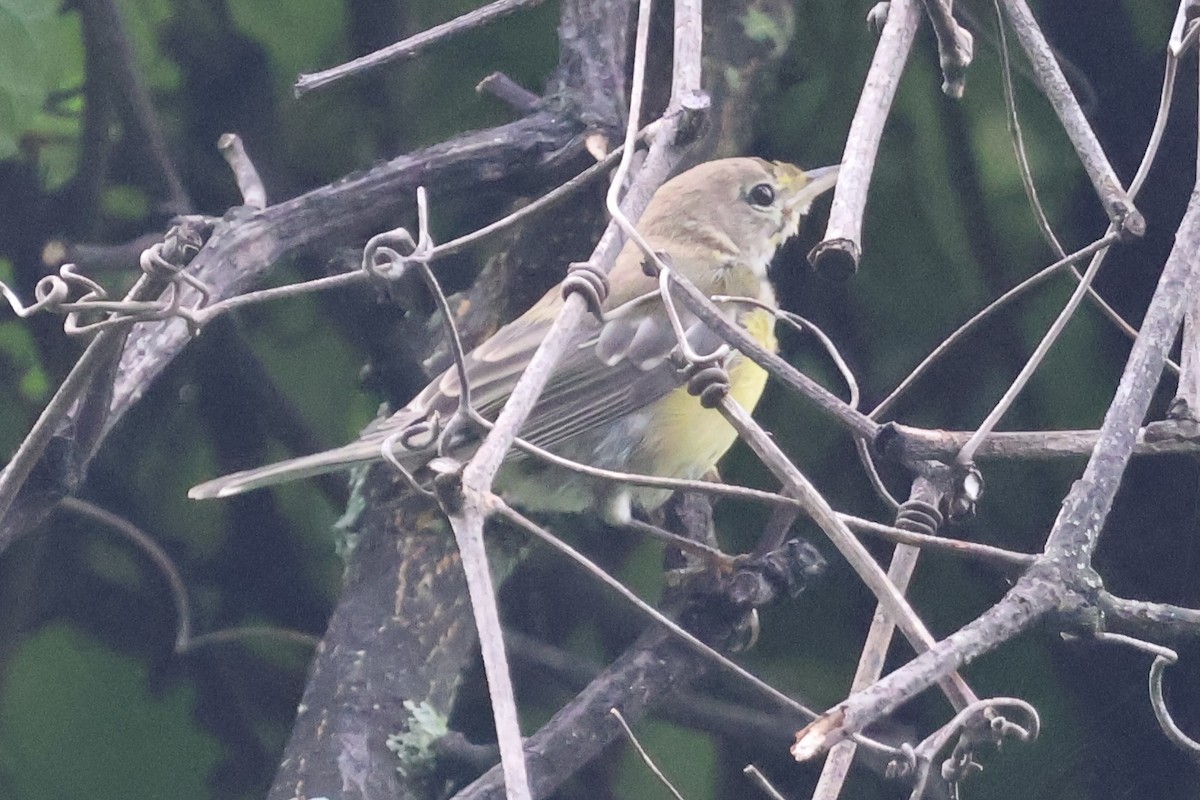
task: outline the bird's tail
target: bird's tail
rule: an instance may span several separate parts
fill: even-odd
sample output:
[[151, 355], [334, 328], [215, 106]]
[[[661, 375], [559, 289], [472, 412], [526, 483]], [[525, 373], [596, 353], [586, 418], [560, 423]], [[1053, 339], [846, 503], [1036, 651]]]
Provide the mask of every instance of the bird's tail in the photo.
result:
[[187, 496], [192, 499], [223, 498], [264, 487], [346, 469], [361, 463], [379, 459], [379, 442], [359, 441], [338, 448], [234, 473], [205, 482], [190, 489]]

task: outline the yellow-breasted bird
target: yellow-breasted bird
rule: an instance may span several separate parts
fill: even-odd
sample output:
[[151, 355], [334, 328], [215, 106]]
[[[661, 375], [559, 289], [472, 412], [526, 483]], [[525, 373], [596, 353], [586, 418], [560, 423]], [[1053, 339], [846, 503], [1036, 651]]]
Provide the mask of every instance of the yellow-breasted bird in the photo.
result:
[[[685, 389], [686, 380], [671, 357], [678, 344], [660, 297], [633, 301], [656, 290], [658, 282], [643, 270], [643, 253], [628, 241], [610, 273], [605, 320], [585, 319], [521, 430], [521, 438], [564, 457], [598, 467], [657, 476], [696, 479], [708, 472], [735, 441], [735, 432], [717, 410], [706, 409]], [[779, 245], [794, 234], [813, 200], [835, 184], [837, 167], [805, 171], [793, 165], [754, 158], [731, 158], [701, 164], [668, 181], [654, 195], [637, 225], [652, 249], [708, 296], [746, 297], [773, 308], [777, 307], [766, 270]], [[391, 437], [394, 456], [414, 471], [437, 454], [429, 436], [409, 438], [408, 449], [396, 443], [395, 434], [435, 420], [445, 423], [456, 410], [461, 385], [452, 367], [391, 417], [368, 428], [358, 440], [343, 447], [228, 475], [196, 486], [188, 494], [195, 499], [225, 496], [381, 459], [380, 446]], [[609, 521], [627, 521], [633, 504], [649, 511], [664, 502], [670, 492], [589, 478], [513, 449], [498, 477], [496, 489], [527, 510], [574, 511], [596, 509]], [[484, 416], [494, 420], [564, 302], [557, 286], [529, 310], [465, 356], [473, 406]], [[768, 377], [762, 368], [734, 350], [725, 358], [732, 397], [749, 411], [757, 404]], [[775, 350], [774, 316], [760, 305], [723, 301], [720, 306], [767, 348]], [[680, 306], [681, 319], [694, 351], [709, 354], [722, 340]], [[480, 439], [479, 431], [467, 427], [442, 445], [450, 455], [466, 458]]]

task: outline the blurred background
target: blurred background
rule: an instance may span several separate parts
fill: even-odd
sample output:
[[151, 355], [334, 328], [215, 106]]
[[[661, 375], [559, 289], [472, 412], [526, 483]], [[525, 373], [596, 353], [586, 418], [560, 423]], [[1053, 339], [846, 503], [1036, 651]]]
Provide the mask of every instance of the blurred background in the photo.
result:
[[[478, 4], [461, 0], [119, 0], [115, 3], [0, 0], [0, 278], [26, 298], [63, 248], [122, 244], [164, 230], [184, 194], [195, 211], [219, 216], [241, 199], [215, 142], [227, 130], [241, 134], [276, 203], [392, 156], [515, 118], [512, 111], [473, 87], [497, 69], [539, 94], [557, 61], [558, 2], [550, 1], [364, 77], [294, 99], [293, 79], [440, 23]], [[422, 382], [412, 362], [422, 309], [406, 311], [364, 291], [259, 306], [205, 332], [163, 375], [105, 444], [81, 496], [145, 529], [174, 562], [188, 588], [196, 633], [253, 625], [320, 636], [337, 595], [341, 565], [330, 528], [344, 509], [304, 483], [230, 503], [189, 503], [185, 489], [207, 476], [352, 439], [384, 400], [402, 401]], [[178, 620], [166, 581], [145, 554], [94, 521], [66, 512], [0, 555], [0, 798], [261, 798], [271, 782], [304, 682], [309, 648], [272, 635], [172, 654]], [[933, 32], [923, 23], [892, 113], [871, 187], [860, 272], [841, 284], [814, 275], [804, 256], [822, 232], [827, 200], [773, 267], [785, 306], [819, 323], [843, 351], [871, 408], [960, 322], [1054, 257], [1039, 235], [1020, 182], [1006, 121], [993, 8], [986, 1], [960, 4], [977, 46], [961, 102], [943, 97]], [[1065, 642], [1053, 630], [1032, 632], [968, 668], [978, 693], [1023, 696], [1042, 712], [1043, 738], [993, 754], [965, 789], [967, 798], [1200, 798], [1200, 771], [1159, 733], [1146, 698], [1147, 657], [1128, 650]], [[741, 115], [745, 153], [815, 166], [837, 162], [876, 39], [864, 22], [869, 2], [735, 3], [762, 65]], [[1120, 177], [1132, 178], [1153, 123], [1174, 5], [1166, 2], [1058, 0], [1033, 6]], [[1110, 590], [1124, 596], [1198, 606], [1197, 462], [1181, 457], [1133, 462], [1095, 561]], [[743, 662], [778, 687], [821, 708], [844, 696], [875, 603], [834, 552], [802, 525], [831, 562], [825, 578], [807, 593], [763, 613], [761, 641]], [[1073, 286], [1061, 276], [1009, 308], [947, 358], [893, 412], [908, 424], [967, 430], [982, 419], [1026, 358]], [[608, 662], [645, 624], [631, 609], [536, 547], [502, 592], [509, 624], [595, 663]], [[1117, 248], [1098, 279], [1098, 289], [1132, 322], [1143, 314], [1192, 186], [1196, 160], [1195, 57], [1184, 65], [1162, 151], [1137, 204], [1149, 221], [1146, 239]], [[1098, 427], [1130, 347], [1127, 339], [1086, 305], [1001, 426], [1008, 430]], [[818, 767], [792, 764], [784, 749], [652, 718], [636, 729], [688, 800], [754, 795], [740, 768], [755, 761], [788, 797], [808, 797]], [[1101, 235], [1107, 221], [1053, 113], [1014, 52], [1017, 100], [1033, 172], [1053, 226], [1069, 251]], [[955, 531], [968, 539], [1036, 553], [1082, 463], [1078, 462], [986, 464], [987, 492], [976, 516]], [[0, 448], [11, 453], [82, 349], [53, 316], [21, 321], [0, 314]], [[801, 401], [772, 385], [757, 414], [837, 508], [886, 521], [846, 436]], [[912, 600], [937, 636], [951, 633], [1000, 598], [1009, 581], [989, 567], [930, 554], [918, 569]], [[108, 52], [93, 15], [118, 11], [184, 192], [165, 184], [148, 136], [103, 88]], [[562, 798], [667, 797], [623, 744], [558, 793]], [[514, 200], [544, 187], [514, 180], [468, 197], [435, 197], [435, 237], [443, 241], [501, 216]], [[581, 542], [647, 598], [661, 592], [661, 552], [653, 545], [586, 533]], [[1200, 649], [1187, 643], [1167, 678], [1168, 702], [1184, 730], [1200, 734]], [[516, 680], [529, 731], [572, 696], [570, 686], [518, 667]], [[726, 550], [749, 549], [766, 517], [761, 509], [723, 502], [716, 510]], [[486, 737], [487, 702], [478, 666], [463, 685], [455, 726]], [[786, 356], [833, 389], [840, 381], [811, 338], [785, 335]], [[449, 289], [464, 290], [498, 245], [490, 244], [438, 267]], [[897, 724], [926, 732], [947, 718], [945, 702], [931, 693], [899, 711]], [[721, 466], [725, 480], [774, 489], [770, 475], [741, 447]], [[347, 251], [311, 253], [279, 266], [274, 282], [318, 276]], [[846, 797], [907, 797], [903, 788], [858, 769]], [[133, 281], [132, 258], [96, 277], [119, 291]], [[402, 367], [380, 366], [380, 348], [409, 355]], [[544, 287], [559, 279], [567, 256], [535, 278]], [[1161, 416], [1175, 386], [1164, 383], [1153, 414]], [[735, 687], [713, 680], [713, 694], [739, 696]]]

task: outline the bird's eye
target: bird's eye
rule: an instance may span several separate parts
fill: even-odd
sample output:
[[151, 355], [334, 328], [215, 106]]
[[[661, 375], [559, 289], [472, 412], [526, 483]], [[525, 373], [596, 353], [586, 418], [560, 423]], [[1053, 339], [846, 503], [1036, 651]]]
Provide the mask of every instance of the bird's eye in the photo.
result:
[[769, 206], [775, 201], [775, 192], [772, 186], [766, 183], [760, 183], [751, 188], [747, 196], [748, 201], [754, 206], [765, 207]]

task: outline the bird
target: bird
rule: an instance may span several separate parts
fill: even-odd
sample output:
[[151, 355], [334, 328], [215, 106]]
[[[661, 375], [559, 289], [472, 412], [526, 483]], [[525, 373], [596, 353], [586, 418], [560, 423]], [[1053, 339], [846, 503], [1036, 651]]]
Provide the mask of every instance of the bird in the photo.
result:
[[[521, 439], [559, 456], [599, 468], [660, 477], [699, 479], [710, 472], [736, 439], [735, 431], [718, 410], [707, 408], [687, 390], [687, 373], [680, 368], [680, 344], [642, 249], [627, 240], [608, 275], [609, 291], [594, 316], [585, 316], [519, 433]], [[701, 163], [665, 182], [653, 195], [636, 226], [646, 243], [670, 268], [696, 286], [765, 348], [776, 352], [775, 313], [778, 307], [767, 269], [781, 244], [796, 234], [813, 201], [836, 184], [838, 166], [806, 170], [789, 163], [740, 156]], [[451, 366], [400, 410], [368, 427], [357, 441], [330, 450], [238, 472], [197, 485], [188, 492], [192, 499], [221, 498], [276, 484], [383, 460], [382, 447], [414, 475], [440, 454], [465, 461], [482, 440], [482, 430], [468, 425], [438, 430], [456, 411], [462, 391], [457, 368]], [[630, 520], [635, 508], [650, 513], [671, 495], [668, 489], [628, 485], [588, 476], [513, 448], [497, 476], [494, 491], [528, 512], [596, 513], [614, 525]], [[472, 406], [488, 420], [494, 420], [565, 302], [561, 284], [548, 291], [535, 305], [466, 354], [463, 363]], [[756, 406], [768, 379], [764, 369], [734, 349], [720, 359], [729, 376], [729, 396], [749, 412]], [[713, 353], [723, 340], [680, 305], [678, 315], [689, 345], [697, 353]]]

